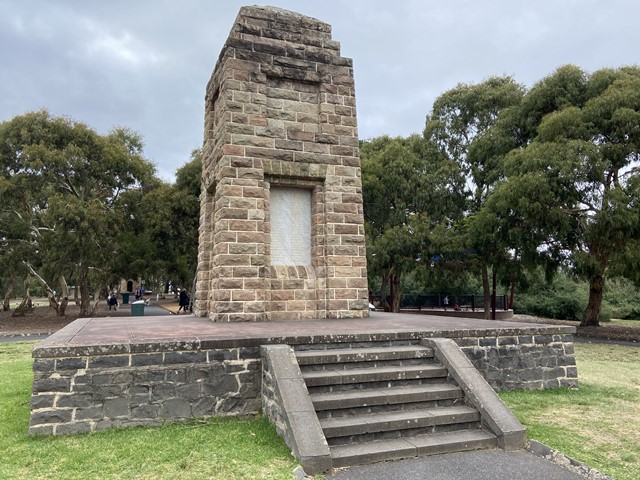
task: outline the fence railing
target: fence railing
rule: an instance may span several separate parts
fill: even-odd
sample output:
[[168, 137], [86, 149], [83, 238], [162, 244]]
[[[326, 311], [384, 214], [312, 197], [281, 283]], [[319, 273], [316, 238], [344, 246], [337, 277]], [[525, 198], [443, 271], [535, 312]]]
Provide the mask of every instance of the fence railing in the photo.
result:
[[[482, 295], [467, 294], [457, 295], [433, 294], [402, 294], [400, 301], [400, 309], [415, 309], [419, 310], [426, 309], [455, 309], [475, 311], [477, 309], [482, 310], [484, 300]], [[507, 310], [507, 300], [506, 295], [496, 295], [496, 310]], [[381, 300], [380, 295], [372, 295], [372, 302], [375, 304]], [[387, 303], [391, 304], [391, 298], [387, 295]]]

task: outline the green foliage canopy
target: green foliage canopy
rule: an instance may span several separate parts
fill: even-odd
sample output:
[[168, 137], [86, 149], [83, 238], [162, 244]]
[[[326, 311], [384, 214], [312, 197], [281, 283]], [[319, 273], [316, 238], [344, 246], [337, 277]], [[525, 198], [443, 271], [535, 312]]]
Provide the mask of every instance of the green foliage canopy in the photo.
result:
[[589, 301], [582, 325], [598, 325], [605, 275], [608, 265], [626, 251], [627, 244], [640, 240], [640, 182], [638, 164], [640, 149], [640, 68], [605, 69], [589, 75], [575, 66], [565, 66], [540, 82], [525, 96], [510, 126], [511, 132], [517, 132], [523, 146], [510, 152], [505, 163], [506, 181], [502, 182], [490, 201], [493, 212], [520, 226], [521, 235], [513, 240], [527, 239], [525, 246], [529, 252], [557, 262], [570, 261], [578, 274], [590, 281]]
[[90, 314], [89, 289], [103, 281], [110, 274], [115, 250], [115, 240], [122, 229], [125, 212], [120, 209], [119, 197], [127, 190], [138, 188], [154, 175], [154, 167], [142, 156], [142, 142], [138, 135], [121, 127], [106, 135], [100, 135], [85, 125], [64, 117], [55, 117], [42, 110], [18, 116], [0, 125], [0, 160], [2, 168], [2, 177], [0, 181], [0, 197], [3, 201], [2, 218], [3, 257], [17, 263], [28, 264], [45, 272], [72, 276], [81, 289], [81, 314]]

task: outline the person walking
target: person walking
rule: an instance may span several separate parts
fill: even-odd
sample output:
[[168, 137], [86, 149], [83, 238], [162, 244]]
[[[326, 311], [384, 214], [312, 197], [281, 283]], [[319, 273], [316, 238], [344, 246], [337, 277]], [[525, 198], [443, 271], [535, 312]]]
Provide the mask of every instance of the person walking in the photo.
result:
[[188, 309], [189, 303], [189, 297], [186, 291], [184, 289], [180, 291], [179, 298], [179, 308], [177, 312], [178, 314], [182, 309], [186, 314]]
[[115, 292], [110, 292], [107, 300], [109, 309], [110, 312], [112, 308], [112, 306], [115, 311], [117, 311], [118, 307], [118, 303], [117, 296]]

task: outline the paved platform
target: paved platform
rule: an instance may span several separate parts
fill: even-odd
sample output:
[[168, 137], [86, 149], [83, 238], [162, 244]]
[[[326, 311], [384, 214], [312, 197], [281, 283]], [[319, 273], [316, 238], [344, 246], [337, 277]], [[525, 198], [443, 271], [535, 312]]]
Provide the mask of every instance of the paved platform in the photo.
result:
[[372, 312], [369, 319], [324, 319], [300, 321], [251, 322], [245, 323], [214, 323], [205, 318], [184, 315], [93, 318], [79, 319], [49, 337], [36, 346], [33, 356], [54, 356], [71, 353], [84, 354], [92, 351], [129, 352], [149, 351], [150, 347], [169, 350], [177, 344], [182, 348], [194, 349], [205, 348], [222, 348], [286, 343], [291, 344], [367, 341], [406, 340], [435, 337], [457, 338], [471, 336], [498, 336], [519, 335], [574, 334], [576, 327], [466, 318], [459, 318], [417, 314]]

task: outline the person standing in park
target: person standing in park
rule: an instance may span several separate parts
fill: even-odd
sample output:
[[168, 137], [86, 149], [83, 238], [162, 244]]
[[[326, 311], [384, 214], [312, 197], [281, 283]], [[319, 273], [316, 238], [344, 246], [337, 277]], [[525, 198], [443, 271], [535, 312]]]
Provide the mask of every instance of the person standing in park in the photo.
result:
[[110, 292], [107, 301], [109, 309], [110, 312], [112, 308], [117, 311], [118, 307], [118, 305], [117, 294], [114, 292]]
[[185, 289], [180, 290], [179, 299], [179, 308], [177, 312], [178, 314], [182, 309], [186, 314], [188, 309], [189, 303], [189, 298], [188, 294]]
[[135, 298], [136, 300], [140, 300], [144, 295], [144, 290], [141, 285], [140, 287], [137, 288], [135, 292]]

